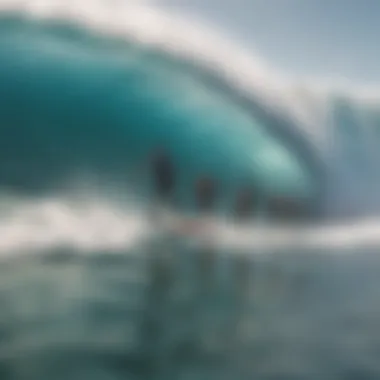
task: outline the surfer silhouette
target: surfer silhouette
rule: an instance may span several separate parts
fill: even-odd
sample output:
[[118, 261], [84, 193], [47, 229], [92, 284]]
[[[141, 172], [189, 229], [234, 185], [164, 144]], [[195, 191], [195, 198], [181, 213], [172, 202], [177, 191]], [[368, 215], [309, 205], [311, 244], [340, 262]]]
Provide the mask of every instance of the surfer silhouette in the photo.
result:
[[151, 163], [152, 167], [153, 177], [156, 194], [159, 200], [164, 203], [172, 200], [175, 186], [176, 179], [176, 175], [174, 165], [172, 160], [168, 153], [161, 147], [154, 152]]
[[282, 197], [277, 197], [269, 200], [268, 205], [268, 210], [270, 215], [280, 220], [293, 220], [298, 219], [304, 217], [305, 211], [302, 204], [293, 199]]
[[239, 190], [236, 197], [234, 208], [234, 212], [236, 219], [242, 221], [248, 219], [254, 213], [256, 205], [256, 198], [254, 189], [247, 186]]
[[200, 210], [204, 212], [210, 212], [212, 209], [214, 207], [217, 193], [217, 187], [215, 181], [208, 177], [202, 177], [197, 180], [195, 187], [195, 193], [197, 204]]

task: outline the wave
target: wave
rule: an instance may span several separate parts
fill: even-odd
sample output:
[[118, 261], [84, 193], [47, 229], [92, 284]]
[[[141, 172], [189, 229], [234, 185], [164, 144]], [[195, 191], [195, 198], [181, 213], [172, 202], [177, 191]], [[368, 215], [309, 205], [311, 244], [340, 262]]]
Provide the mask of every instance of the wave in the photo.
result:
[[[308, 165], [316, 162], [313, 153], [296, 140], [300, 135], [295, 131], [298, 124], [296, 114], [283, 104], [276, 91], [268, 91], [259, 80], [252, 81], [253, 87], [244, 89], [242, 68], [250, 63], [249, 58], [237, 51], [235, 55], [239, 64], [233, 70], [225, 70], [231, 66], [223, 61], [226, 56], [217, 39], [207, 35], [208, 44], [201, 44], [203, 38], [176, 30], [178, 23], [171, 24], [168, 19], [159, 14], [152, 14], [150, 8], [132, 7], [110, 11], [111, 7], [104, 7], [96, 13], [92, 8], [67, 7], [59, 2], [33, 6], [32, 2], [18, 9], [6, 8], [1, 21], [2, 113], [1, 184], [28, 192], [66, 181], [68, 176], [98, 175], [111, 181], [122, 182], [127, 179], [128, 169], [138, 166], [155, 144], [165, 143], [177, 161], [184, 178], [183, 188], [189, 187], [190, 178], [208, 171], [219, 178], [225, 187], [236, 186], [239, 182], [250, 181], [255, 183], [263, 194], [278, 193], [290, 193], [296, 196], [309, 196], [319, 185]], [[249, 67], [251, 76], [261, 78], [256, 68]], [[293, 137], [287, 139], [278, 137], [275, 133]], [[182, 40], [182, 34], [190, 38]]]
[[[193, 180], [200, 175], [210, 174], [220, 182], [222, 204], [229, 209], [235, 188], [253, 182], [260, 195], [260, 216], [267, 217], [267, 201], [273, 196], [284, 196], [308, 200], [314, 213], [327, 219], [352, 216], [363, 218], [376, 217], [380, 209], [377, 134], [380, 99], [376, 90], [349, 85], [326, 85], [320, 80], [298, 81], [288, 77], [209, 28], [148, 5], [96, 1], [85, 6], [59, 1], [4, 1], [0, 1], [0, 120], [0, 185], [3, 202], [10, 197], [52, 196], [99, 190], [109, 197], [127, 199], [132, 190], [139, 194], [141, 210], [152, 192], [145, 160], [156, 145], [165, 145], [174, 157], [179, 171], [178, 205], [191, 205]], [[24, 205], [19, 198], [14, 204]]]
[[274, 194], [313, 198], [316, 210], [333, 215], [377, 213], [380, 207], [377, 195], [379, 185], [377, 143], [378, 105], [376, 93], [357, 88], [324, 88], [313, 83], [297, 83], [278, 73], [263, 62], [212, 31], [146, 5], [108, 4], [100, 1], [83, 7], [58, 1], [34, 2], [2, 1], [0, 56], [1, 74], [0, 185], [27, 194], [64, 186], [69, 181], [98, 176], [101, 183], [125, 184], [135, 182], [142, 162], [154, 145], [165, 144], [174, 156], [183, 175], [181, 187], [184, 199], [193, 177], [209, 171], [220, 180], [225, 188], [235, 188], [243, 182], [254, 182], [264, 199]]

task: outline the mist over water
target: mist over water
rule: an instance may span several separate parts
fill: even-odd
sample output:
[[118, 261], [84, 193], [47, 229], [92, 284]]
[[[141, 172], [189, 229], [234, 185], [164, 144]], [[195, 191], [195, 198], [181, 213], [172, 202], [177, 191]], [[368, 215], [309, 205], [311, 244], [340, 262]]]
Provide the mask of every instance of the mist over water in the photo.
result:
[[[326, 87], [292, 82], [214, 31], [145, 5], [126, 5], [95, 2], [80, 6], [64, 2], [0, 1], [0, 379], [239, 379], [374, 379], [379, 377], [378, 292], [380, 266], [379, 251], [379, 104], [376, 90]], [[157, 224], [152, 217], [153, 192], [147, 158], [156, 146], [166, 146], [179, 172], [174, 205]], [[219, 184], [217, 211], [203, 228], [193, 228], [196, 211], [193, 196], [195, 178], [210, 174]], [[310, 219], [301, 223], [277, 221], [267, 204], [274, 197], [290, 197], [308, 205]], [[257, 214], [244, 225], [233, 220], [232, 203], [237, 188], [254, 183], [259, 199]]]

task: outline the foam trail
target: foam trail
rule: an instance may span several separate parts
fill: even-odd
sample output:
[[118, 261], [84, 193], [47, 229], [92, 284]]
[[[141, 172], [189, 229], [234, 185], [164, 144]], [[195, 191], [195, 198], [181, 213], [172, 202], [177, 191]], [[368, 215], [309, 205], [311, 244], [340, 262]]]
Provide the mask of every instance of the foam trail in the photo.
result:
[[93, 251], [125, 252], [148, 240], [156, 239], [158, 234], [163, 238], [167, 234], [204, 245], [212, 244], [216, 250], [231, 250], [231, 252], [247, 252], [254, 255], [277, 251], [286, 253], [293, 249], [308, 252], [326, 252], [327, 255], [342, 254], [345, 248], [347, 253], [357, 248], [376, 247], [380, 245], [380, 225], [374, 220], [365, 220], [339, 225], [313, 225], [301, 227], [268, 226], [257, 224], [239, 225], [215, 219], [205, 221], [189, 216], [167, 213], [160, 225], [160, 231], [154, 230], [149, 219], [149, 215], [126, 208], [121, 209], [115, 204], [94, 197], [90, 200], [82, 201], [79, 205], [69, 199], [54, 198], [30, 202], [21, 202], [17, 205], [2, 211], [0, 222], [0, 233], [2, 237], [0, 244], [0, 252], [2, 256], [15, 255], [61, 248], [68, 248], [80, 252], [89, 254]]

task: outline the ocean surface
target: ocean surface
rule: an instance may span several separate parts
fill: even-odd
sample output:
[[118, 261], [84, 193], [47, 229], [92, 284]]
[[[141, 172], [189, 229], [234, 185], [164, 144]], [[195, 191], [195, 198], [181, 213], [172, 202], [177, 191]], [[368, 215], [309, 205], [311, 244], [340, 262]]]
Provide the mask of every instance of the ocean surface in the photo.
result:
[[[96, 1], [77, 3], [66, 1], [0, 0], [0, 380], [212, 379], [305, 380], [367, 380], [380, 378], [380, 254], [380, 170], [380, 91], [343, 84], [301, 82], [287, 77], [210, 26], [145, 4]], [[178, 180], [171, 209], [153, 213], [156, 204], [147, 160], [155, 147], [165, 147], [175, 162]], [[218, 183], [218, 201], [214, 214], [202, 219], [193, 200], [194, 180], [207, 174]], [[254, 186], [259, 203], [255, 214], [248, 223], [237, 223], [232, 216], [235, 191], [246, 185]], [[270, 201], [277, 198], [297, 201], [305, 211], [303, 220], [280, 218]]]

